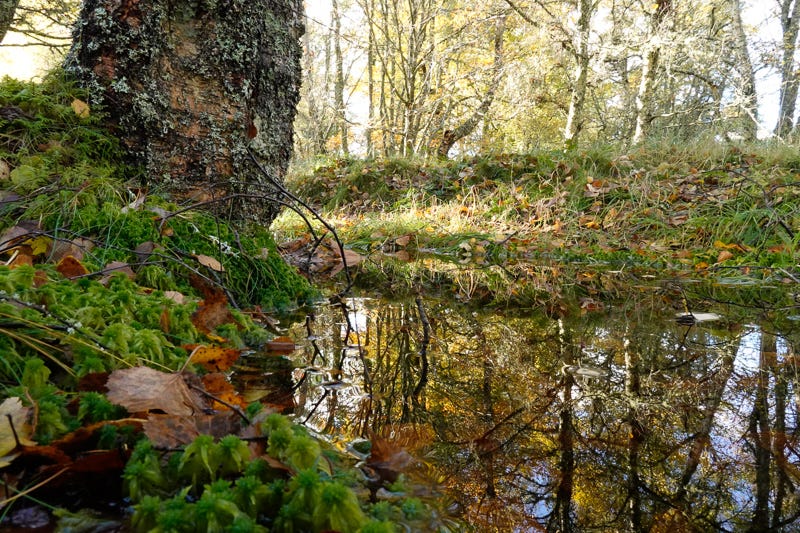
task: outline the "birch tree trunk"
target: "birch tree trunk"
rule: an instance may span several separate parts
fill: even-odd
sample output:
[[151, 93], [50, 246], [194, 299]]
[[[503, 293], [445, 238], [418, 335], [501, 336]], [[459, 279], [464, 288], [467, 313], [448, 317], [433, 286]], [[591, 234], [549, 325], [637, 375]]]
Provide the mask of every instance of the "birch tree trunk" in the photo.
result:
[[[102, 103], [135, 163], [144, 166], [147, 182], [181, 194], [198, 188], [215, 198], [234, 199], [220, 203], [233, 218], [251, 218], [269, 224], [280, 210], [275, 197], [277, 185], [282, 182], [292, 151], [292, 125], [299, 96], [301, 50], [299, 40], [304, 30], [301, 0], [202, 0], [198, 2], [176, 2], [172, 0], [85, 0], [74, 33], [75, 40], [66, 65], [90, 91], [93, 101]], [[250, 154], [268, 171], [269, 178], [259, 172]]]
[[332, 0], [331, 17], [333, 29], [335, 71], [334, 94], [334, 104], [336, 108], [336, 114], [338, 125], [338, 130], [340, 137], [340, 147], [343, 155], [349, 156], [348, 128], [344, 98], [344, 91], [345, 83], [343, 58], [341, 44], [341, 15], [338, 0]]
[[744, 113], [743, 134], [746, 141], [756, 140], [758, 128], [757, 99], [754, 71], [748, 48], [747, 38], [742, 21], [742, 0], [730, 0], [733, 23], [733, 34], [735, 45], [736, 68], [739, 74], [739, 91], [741, 100], [740, 107]]
[[778, 136], [784, 138], [790, 134], [793, 128], [799, 80], [795, 65], [795, 56], [797, 44], [798, 32], [800, 28], [800, 2], [789, 0], [780, 0], [780, 19], [782, 31], [782, 55], [780, 72], [781, 78], [779, 117], [774, 132]]
[[590, 56], [589, 49], [589, 44], [592, 15], [595, 7], [593, 0], [578, 0], [578, 15], [577, 42], [575, 48], [576, 65], [575, 70], [575, 80], [572, 88], [570, 102], [564, 134], [565, 145], [569, 148], [574, 148], [583, 125], [583, 111], [586, 95]]
[[642, 142], [649, 132], [654, 116], [655, 90], [662, 49], [662, 38], [664, 22], [672, 10], [672, 0], [657, 0], [655, 4], [655, 10], [651, 16], [649, 42], [646, 47], [647, 51], [642, 68], [640, 85], [636, 98], [636, 123], [634, 135], [632, 141], [634, 145]]

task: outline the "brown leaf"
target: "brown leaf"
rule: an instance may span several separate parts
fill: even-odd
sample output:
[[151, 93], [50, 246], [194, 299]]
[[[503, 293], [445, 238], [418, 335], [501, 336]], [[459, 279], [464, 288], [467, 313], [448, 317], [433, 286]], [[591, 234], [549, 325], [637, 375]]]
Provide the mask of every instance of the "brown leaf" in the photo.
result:
[[181, 293], [177, 291], [164, 291], [164, 297], [169, 299], [180, 305], [186, 303], [186, 296]]
[[403, 248], [407, 246], [411, 241], [412, 236], [411, 234], [407, 234], [407, 235], [402, 236], [395, 239], [395, 244], [399, 247]]
[[62, 258], [55, 269], [66, 278], [70, 279], [74, 279], [88, 274], [88, 271], [81, 262], [74, 257], [69, 255]]
[[199, 263], [209, 268], [218, 272], [224, 272], [225, 270], [222, 264], [216, 259], [207, 255], [199, 254], [194, 255], [195, 259], [197, 259]]
[[138, 261], [143, 262], [147, 261], [150, 257], [156, 248], [156, 244], [151, 241], [147, 241], [140, 244], [135, 248], [134, 252], [136, 256]]
[[176, 448], [191, 443], [198, 435], [205, 434], [218, 438], [231, 434], [238, 434], [241, 429], [241, 418], [232, 411], [226, 411], [210, 415], [200, 414], [193, 416], [187, 416], [151, 414], [143, 425], [144, 432], [157, 448]]
[[180, 373], [164, 373], [148, 367], [135, 367], [115, 371], [110, 374], [106, 385], [109, 391], [107, 397], [113, 403], [123, 406], [130, 412], [147, 412], [153, 410], [159, 410], [169, 414], [189, 416], [200, 412], [206, 407], [197, 394], [190, 390]]
[[222, 289], [211, 285], [197, 276], [192, 276], [192, 285], [204, 294], [204, 299], [192, 316], [192, 322], [198, 330], [204, 333], [209, 333], [220, 325], [227, 323], [237, 323], [230, 311], [227, 297]]
[[733, 253], [727, 250], [721, 250], [718, 255], [717, 258], [716, 263], [721, 263], [725, 261], [734, 257]]
[[115, 261], [108, 263], [102, 271], [104, 275], [100, 282], [105, 285], [115, 273], [122, 273], [131, 280], [135, 279], [136, 275], [128, 263], [119, 261]]
[[11, 227], [4, 231], [0, 239], [0, 249], [7, 251], [14, 247], [15, 244], [18, 244], [26, 240], [31, 237], [35, 237], [41, 229], [38, 223], [34, 221], [27, 220], [21, 222], [15, 226]]
[[58, 262], [65, 257], [69, 255], [80, 261], [84, 258], [84, 253], [90, 251], [94, 247], [94, 243], [87, 239], [81, 238], [77, 238], [71, 241], [57, 241], [53, 243], [52, 249], [50, 252], [50, 259], [55, 262]]

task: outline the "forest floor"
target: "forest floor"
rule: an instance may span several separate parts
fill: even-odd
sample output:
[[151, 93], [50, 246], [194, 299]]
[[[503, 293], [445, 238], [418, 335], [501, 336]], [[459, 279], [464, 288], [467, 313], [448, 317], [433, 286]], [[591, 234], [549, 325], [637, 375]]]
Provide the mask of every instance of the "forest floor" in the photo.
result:
[[[558, 264], [583, 265], [586, 269], [633, 269], [658, 275], [747, 281], [798, 282], [797, 232], [800, 222], [800, 151], [787, 145], [767, 144], [746, 147], [712, 143], [688, 148], [654, 145], [622, 153], [608, 147], [581, 151], [486, 155], [454, 160], [351, 160], [321, 159], [298, 166], [289, 181], [294, 192], [311, 203], [336, 228], [346, 245], [365, 257], [389, 256], [402, 261], [423, 257], [433, 270], [447, 264], [481, 265]], [[294, 212], [287, 212], [272, 226], [281, 242], [307, 235], [307, 225]]]

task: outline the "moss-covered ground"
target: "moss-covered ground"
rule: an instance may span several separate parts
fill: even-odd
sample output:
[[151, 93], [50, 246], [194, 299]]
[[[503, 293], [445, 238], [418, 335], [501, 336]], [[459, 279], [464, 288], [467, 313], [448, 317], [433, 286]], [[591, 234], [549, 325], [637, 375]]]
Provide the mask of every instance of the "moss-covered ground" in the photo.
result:
[[121, 145], [103, 126], [103, 111], [87, 107], [85, 94], [56, 72], [39, 84], [5, 79], [0, 82], [0, 399], [0, 527], [43, 527], [87, 531], [125, 528], [140, 531], [396, 531], [399, 523], [415, 528], [432, 517], [431, 508], [410, 497], [372, 505], [368, 480], [345, 458], [278, 414], [267, 415], [281, 406], [247, 402], [226, 383], [231, 362], [222, 357], [281, 357], [268, 351], [272, 334], [265, 326], [269, 314], [291, 310], [318, 299], [319, 292], [282, 259], [267, 227], [227, 223], [204, 197], [172, 198], [141, 178], [141, 170], [126, 161]]

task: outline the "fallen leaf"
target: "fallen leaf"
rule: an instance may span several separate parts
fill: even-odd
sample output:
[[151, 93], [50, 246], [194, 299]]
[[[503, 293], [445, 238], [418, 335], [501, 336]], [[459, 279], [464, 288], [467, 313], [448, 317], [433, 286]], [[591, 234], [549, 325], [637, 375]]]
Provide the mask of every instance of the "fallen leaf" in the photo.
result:
[[412, 237], [410, 233], [406, 235], [402, 236], [395, 239], [395, 244], [400, 247], [406, 247], [410, 242]]
[[721, 263], [735, 256], [734, 255], [733, 253], [727, 250], [721, 250], [718, 255], [716, 261], [716, 263]]
[[5, 161], [0, 159], [0, 180], [4, 180], [8, 179], [11, 171], [11, 168], [9, 164]]
[[193, 255], [197, 261], [201, 264], [209, 268], [218, 272], [224, 272], [225, 270], [222, 264], [216, 259], [212, 257], [206, 255], [200, 254]]
[[240, 396], [233, 386], [228, 380], [224, 374], [220, 372], [215, 372], [202, 376], [203, 385], [207, 393], [212, 396], [214, 400], [222, 400], [213, 402], [212, 408], [216, 410], [230, 410], [230, 405], [242, 408], [246, 408], [248, 404], [242, 396]]
[[76, 115], [80, 118], [88, 118], [90, 115], [90, 109], [89, 105], [85, 102], [77, 98], [72, 101], [71, 106]]
[[74, 279], [88, 274], [88, 271], [81, 262], [74, 257], [69, 255], [64, 257], [63, 257], [56, 267], [56, 270], [68, 279]]
[[31, 413], [31, 408], [23, 406], [21, 399], [17, 397], [11, 397], [5, 399], [0, 406], [0, 468], [8, 465], [16, 455], [10, 455], [17, 447], [17, 445], [30, 446], [37, 444], [28, 438], [34, 433], [32, 428], [28, 421]]
[[35, 237], [41, 229], [37, 222], [28, 220], [29, 221], [23, 221], [12, 227], [5, 230], [0, 238], [0, 249], [7, 251], [13, 248], [15, 244], [21, 243], [28, 238]]
[[196, 328], [202, 332], [207, 334], [220, 325], [227, 323], [236, 323], [235, 319], [231, 313], [226, 295], [221, 288], [213, 286], [209, 283], [198, 276], [191, 276], [191, 284], [204, 295], [204, 299], [200, 304], [198, 308], [193, 314], [191, 319]]
[[180, 305], [186, 303], [186, 297], [181, 292], [168, 290], [163, 293], [165, 297], [171, 300]]
[[135, 279], [136, 275], [128, 263], [119, 261], [114, 261], [107, 264], [101, 272], [106, 275], [101, 279], [101, 283], [106, 284], [115, 273], [121, 273], [128, 277], [131, 280]]
[[218, 372], [228, 370], [238, 359], [241, 353], [241, 350], [230, 348], [226, 348], [215, 346], [193, 345], [184, 345], [185, 349], [192, 350], [189, 363], [198, 364], [210, 372]]
[[159, 410], [169, 414], [186, 416], [201, 412], [206, 407], [196, 393], [190, 390], [181, 374], [173, 373], [164, 373], [148, 367], [135, 367], [115, 371], [110, 374], [106, 385], [108, 389], [107, 397], [111, 402], [124, 407], [131, 413]]
[[234, 411], [226, 411], [211, 415], [199, 414], [194, 416], [151, 414], [143, 425], [144, 432], [157, 448], [173, 449], [191, 443], [198, 435], [205, 434], [218, 438], [231, 434], [238, 434], [241, 430], [241, 418]]

